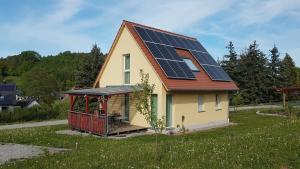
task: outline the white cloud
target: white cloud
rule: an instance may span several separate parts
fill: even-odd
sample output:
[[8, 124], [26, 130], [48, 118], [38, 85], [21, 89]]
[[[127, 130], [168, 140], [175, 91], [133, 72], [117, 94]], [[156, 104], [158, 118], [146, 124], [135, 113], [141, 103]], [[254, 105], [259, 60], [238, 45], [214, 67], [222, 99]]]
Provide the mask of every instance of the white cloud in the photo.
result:
[[[28, 17], [30, 18], [24, 18], [22, 21], [14, 23], [5, 23], [0, 26], [0, 36], [6, 38], [1, 40], [0, 41], [2, 43], [7, 43], [6, 46], [13, 48], [16, 46], [22, 46], [23, 50], [29, 50], [23, 47], [27, 47], [30, 49], [36, 49], [38, 45], [40, 48], [47, 49], [47, 45], [49, 49], [66, 50], [81, 51], [89, 48], [95, 40], [84, 34], [80, 33], [80, 25], [78, 28], [75, 23], [73, 25], [65, 23], [69, 21], [82, 9], [82, 0], [64, 0], [62, 1], [57, 1], [58, 3], [51, 8], [50, 12], [45, 12], [45, 15], [33, 16]], [[37, 50], [43, 54], [44, 51]]]
[[133, 13], [134, 17], [133, 18], [140, 22], [150, 25], [156, 26], [165, 29], [174, 31], [183, 30], [193, 25], [202, 21], [206, 18], [215, 14], [229, 7], [234, 2], [231, 0], [229, 1], [221, 0], [217, 2], [209, 0], [195, 1], [186, 1], [178, 0], [173, 2], [167, 1], [148, 1], [145, 3], [141, 3], [135, 8], [139, 9]]
[[234, 20], [242, 24], [247, 25], [266, 22], [281, 14], [289, 14], [289, 12], [294, 10], [299, 9], [300, 1], [298, 0], [268, 0], [260, 1], [246, 0], [236, 5], [236, 8], [234, 8], [236, 16], [235, 14]]
[[103, 4], [94, 3], [94, 5], [89, 4], [96, 9], [102, 14], [89, 21], [99, 21], [107, 23], [113, 23], [117, 24], [124, 19], [160, 28], [165, 29], [172, 31], [180, 31], [185, 29], [194, 24], [202, 21], [208, 17], [213, 15], [226, 9], [231, 6], [234, 2], [234, 0], [219, 0], [218, 3], [210, 0], [203, 0], [199, 1], [189, 0], [182, 1], [182, 0], [165, 1], [157, 0], [147, 0], [142, 2], [139, 0], [129, 0], [127, 1], [117, 1], [117, 3]]

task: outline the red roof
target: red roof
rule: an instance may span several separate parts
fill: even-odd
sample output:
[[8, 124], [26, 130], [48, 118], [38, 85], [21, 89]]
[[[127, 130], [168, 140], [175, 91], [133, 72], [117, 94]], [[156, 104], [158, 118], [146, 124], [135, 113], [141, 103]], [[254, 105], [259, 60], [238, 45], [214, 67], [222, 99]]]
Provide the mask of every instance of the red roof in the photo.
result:
[[184, 50], [180, 49], [176, 49], [177, 53], [180, 55], [191, 59], [193, 63], [197, 66], [200, 71], [200, 72], [196, 73], [196, 80], [174, 79], [167, 78], [167, 77], [164, 72], [159, 65], [138, 34], [134, 28], [134, 26], [138, 26], [143, 27], [157, 31], [158, 31], [185, 38], [187, 38], [195, 40], [195, 38], [190, 37], [177, 34], [158, 29], [135, 23], [127, 21], [124, 21], [125, 26], [127, 27], [137, 42], [156, 71], [160, 77], [166, 87], [168, 91], [175, 90], [191, 91], [204, 90], [220, 90], [218, 91], [227, 90], [238, 90], [238, 88], [235, 84], [234, 82], [222, 81], [215, 81], [211, 80], [209, 76], [204, 70], [200, 64], [194, 58], [189, 51]]

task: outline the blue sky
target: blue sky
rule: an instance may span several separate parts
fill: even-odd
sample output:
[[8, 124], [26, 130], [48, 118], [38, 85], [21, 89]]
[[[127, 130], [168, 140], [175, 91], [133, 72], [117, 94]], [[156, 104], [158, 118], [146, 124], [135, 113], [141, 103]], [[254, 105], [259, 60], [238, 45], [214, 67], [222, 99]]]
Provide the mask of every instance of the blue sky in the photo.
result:
[[22, 1], [18, 0], [2, 0], [0, 8], [0, 57], [17, 54], [24, 50], [34, 50], [44, 55], [56, 54], [63, 51], [68, 50], [75, 52], [88, 52], [94, 43], [97, 43], [101, 48], [103, 52], [107, 52], [123, 19], [140, 23], [186, 35], [196, 37], [208, 50], [215, 58], [221, 58], [226, 52], [225, 46], [229, 41], [233, 41], [236, 47], [237, 52], [244, 50], [253, 40], [257, 40], [260, 47], [265, 53], [269, 54], [268, 50], [272, 48], [275, 43], [283, 56], [287, 51], [294, 59], [297, 66], [300, 66], [300, 0], [220, 0], [216, 1], [206, 0], [197, 0], [193, 1], [185, 0], [160, 1], [156, 0], [124, 0], [120, 1], [114, 0], [109, 1], [83, 0], [26, 0]]

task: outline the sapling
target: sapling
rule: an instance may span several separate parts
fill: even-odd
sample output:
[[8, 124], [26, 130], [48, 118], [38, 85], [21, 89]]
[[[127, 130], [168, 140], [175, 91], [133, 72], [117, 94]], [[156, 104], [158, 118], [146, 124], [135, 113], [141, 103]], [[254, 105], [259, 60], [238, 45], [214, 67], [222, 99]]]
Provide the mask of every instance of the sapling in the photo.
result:
[[188, 132], [188, 128], [187, 130], [184, 125], [185, 117], [186, 116], [182, 116], [181, 119], [181, 125], [178, 124], [177, 126], [179, 133], [181, 133], [183, 136], [182, 142], [184, 142], [186, 136], [186, 132]]
[[156, 156], [156, 160], [158, 160], [159, 154], [159, 152], [158, 135], [162, 133], [165, 129], [166, 124], [165, 123], [164, 117], [160, 118], [157, 118], [155, 113], [152, 111], [151, 106], [151, 97], [152, 97], [155, 86], [155, 84], [150, 84], [149, 79], [149, 75], [148, 73], [144, 73], [143, 70], [140, 70], [141, 82], [137, 84], [137, 87], [136, 87], [134, 92], [135, 104], [136, 109], [139, 113], [143, 115], [146, 121], [152, 128], [155, 132], [155, 143], [156, 147], [155, 150]]

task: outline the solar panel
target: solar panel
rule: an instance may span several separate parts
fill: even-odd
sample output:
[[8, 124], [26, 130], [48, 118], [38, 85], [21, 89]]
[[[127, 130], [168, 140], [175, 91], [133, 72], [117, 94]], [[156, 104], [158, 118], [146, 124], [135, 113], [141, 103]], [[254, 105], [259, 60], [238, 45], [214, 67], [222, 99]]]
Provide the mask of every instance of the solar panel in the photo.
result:
[[151, 30], [146, 28], [142, 28], [137, 26], [135, 26], [135, 28], [138, 33], [144, 41], [162, 44], [162, 45], [166, 45], [178, 48], [186, 49], [191, 50], [195, 50], [205, 52], [207, 52], [199, 42], [195, 40], [184, 38], [178, 36]]
[[174, 70], [172, 69], [167, 60], [161, 59], [156, 59], [161, 67], [162, 67], [166, 75], [171, 78], [177, 77], [177, 76]]
[[192, 39], [186, 38], [171, 34], [140, 27], [135, 25], [136, 30], [146, 45], [161, 67], [164, 71], [168, 78], [194, 79], [196, 79], [192, 71], [177, 53], [174, 48], [181, 48], [190, 51], [194, 57], [205, 70], [212, 80], [225, 81], [232, 81], [229, 76], [212, 57], [198, 41]]
[[218, 64], [212, 57], [209, 53], [205, 53], [196, 51], [190, 51], [195, 58], [201, 65], [203, 64], [214, 65], [218, 66]]
[[212, 80], [225, 81], [232, 81], [232, 80], [229, 76], [220, 66], [208, 65], [203, 65], [204, 70], [207, 72]]

